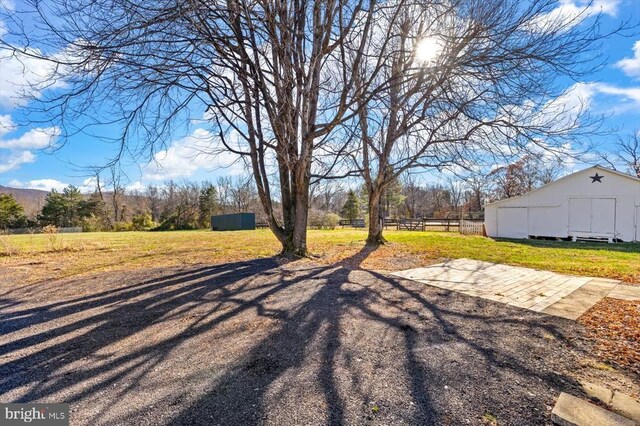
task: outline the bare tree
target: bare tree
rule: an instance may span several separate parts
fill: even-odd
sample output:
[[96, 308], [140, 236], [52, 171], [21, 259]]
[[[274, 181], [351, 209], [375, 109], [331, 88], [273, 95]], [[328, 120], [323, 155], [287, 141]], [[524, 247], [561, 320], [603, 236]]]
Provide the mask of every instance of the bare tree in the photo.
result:
[[454, 176], [448, 176], [446, 179], [446, 187], [450, 195], [450, 206], [452, 211], [458, 212], [462, 204], [464, 193], [464, 183], [462, 182]]
[[323, 180], [314, 183], [311, 185], [310, 198], [312, 206], [324, 212], [327, 212], [331, 210], [335, 211], [339, 211], [346, 198], [346, 193], [340, 184], [333, 180]]
[[624, 169], [633, 175], [640, 178], [640, 129], [637, 129], [625, 137], [619, 137], [613, 147], [613, 152], [600, 154], [600, 157], [610, 166], [614, 169], [620, 168]]
[[417, 208], [421, 192], [422, 192], [420, 187], [416, 180], [415, 176], [410, 173], [406, 173], [401, 177], [402, 181], [403, 192], [405, 197], [405, 209], [408, 217], [413, 218], [417, 217]]
[[126, 204], [124, 204], [124, 197], [125, 187], [121, 183], [121, 176], [120, 170], [117, 164], [114, 164], [109, 167], [110, 176], [108, 184], [111, 186], [111, 193], [110, 195], [113, 212], [113, 218], [114, 222], [124, 221], [124, 213], [126, 209]]
[[104, 185], [101, 176], [103, 169], [100, 167], [96, 167], [91, 170], [92, 174], [92, 178], [95, 182], [95, 186], [94, 193], [99, 201], [97, 205], [99, 209], [99, 215], [103, 220], [103, 225], [105, 229], [111, 229], [113, 225], [112, 221], [111, 216], [108, 212], [104, 194]]
[[553, 158], [548, 158], [540, 154], [527, 154], [522, 158], [515, 162], [507, 165], [498, 167], [491, 171], [487, 176], [492, 193], [493, 199], [501, 199], [508, 198], [524, 194], [534, 189], [551, 182], [557, 178], [563, 169], [562, 164], [557, 160]]
[[145, 188], [144, 195], [148, 203], [149, 212], [152, 218], [152, 221], [156, 222], [160, 219], [161, 211], [161, 203], [162, 205], [161, 192], [157, 185], [149, 185]]
[[461, 177], [461, 179], [464, 183], [465, 190], [465, 202], [468, 212], [480, 212], [483, 207], [483, 203], [488, 186], [488, 179], [485, 173], [475, 170]]
[[[375, 0], [258, 1], [240, 0], [217, 2], [194, 0], [157, 2], [149, 0], [53, 0], [44, 4], [38, 0], [24, 0], [19, 12], [6, 17], [8, 35], [1, 44], [13, 54], [49, 60], [54, 71], [46, 85], [55, 85], [55, 78], [64, 79], [65, 87], [49, 91], [37, 99], [48, 117], [55, 117], [64, 136], [81, 131], [94, 124], [120, 125], [121, 133], [113, 139], [120, 144], [114, 162], [129, 154], [135, 159], [149, 158], [167, 143], [175, 126], [191, 119], [193, 111], [211, 127], [211, 145], [202, 149], [210, 155], [225, 149], [243, 158], [252, 172], [259, 197], [272, 231], [280, 241], [285, 255], [300, 256], [306, 254], [306, 231], [310, 184], [315, 155], [347, 119], [352, 118], [358, 105], [353, 94], [365, 92], [367, 83], [360, 77], [357, 92], [352, 91], [364, 41], [370, 38]], [[32, 49], [30, 35], [22, 24], [26, 19], [34, 23], [47, 49]], [[347, 35], [357, 31], [360, 42], [347, 46]], [[323, 176], [335, 169], [328, 161], [323, 163]], [[283, 213], [275, 213], [274, 206], [279, 203]]]
[[597, 121], [588, 117], [580, 100], [571, 99], [571, 94], [562, 88], [560, 78], [579, 78], [597, 67], [587, 55], [603, 36], [597, 32], [599, 16], [590, 17], [586, 10], [571, 16], [553, 13], [558, 4], [551, 0], [455, 0], [444, 2], [421, 2], [398, 9], [382, 6], [377, 10], [375, 19], [378, 36], [367, 40], [364, 47], [364, 59], [358, 63], [358, 75], [365, 79], [382, 62], [378, 84], [369, 84], [358, 93], [358, 116], [352, 122], [350, 137], [360, 142], [358, 154], [351, 157], [365, 181], [369, 198], [369, 230], [367, 244], [384, 243], [380, 218], [380, 202], [385, 187], [410, 168], [423, 167], [439, 169], [451, 165], [487, 164], [499, 158], [510, 158], [537, 151], [564, 152], [568, 142], [576, 142], [579, 135], [593, 131]]

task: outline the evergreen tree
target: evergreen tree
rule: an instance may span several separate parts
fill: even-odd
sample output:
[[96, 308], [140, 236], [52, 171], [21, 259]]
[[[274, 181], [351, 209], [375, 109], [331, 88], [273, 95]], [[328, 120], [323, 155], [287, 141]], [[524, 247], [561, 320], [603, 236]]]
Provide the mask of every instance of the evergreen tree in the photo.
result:
[[91, 200], [85, 200], [80, 190], [71, 184], [60, 193], [53, 189], [47, 196], [43, 208], [39, 217], [39, 221], [44, 225], [54, 225], [60, 227], [68, 227], [81, 226], [84, 218], [91, 216], [99, 206]]
[[38, 219], [42, 225], [46, 225], [63, 226], [66, 210], [64, 196], [53, 188], [52, 191], [46, 196], [44, 205], [38, 218]]
[[65, 221], [63, 226], [73, 227], [76, 226], [80, 226], [83, 218], [88, 216], [86, 209], [86, 203], [82, 194], [78, 188], [72, 185], [70, 185], [63, 189], [63, 194], [65, 209]]
[[347, 199], [343, 207], [341, 212], [341, 216], [346, 219], [353, 220], [357, 219], [360, 215], [360, 211], [359, 200], [356, 194], [353, 190], [349, 190], [347, 195]]
[[201, 228], [208, 228], [210, 225], [211, 216], [212, 216], [220, 212], [220, 205], [216, 188], [210, 183], [205, 183], [200, 190], [199, 201], [199, 224]]
[[0, 229], [22, 227], [27, 223], [27, 219], [25, 215], [23, 207], [17, 202], [12, 194], [0, 194]]

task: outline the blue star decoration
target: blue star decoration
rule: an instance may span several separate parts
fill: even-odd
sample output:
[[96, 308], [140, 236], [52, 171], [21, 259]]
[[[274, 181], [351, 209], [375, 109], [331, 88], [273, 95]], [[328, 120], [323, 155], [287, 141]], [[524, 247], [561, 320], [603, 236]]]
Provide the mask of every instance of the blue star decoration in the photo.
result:
[[597, 182], [602, 183], [602, 181], [601, 179], [605, 176], [602, 176], [597, 173], [593, 176], [590, 176], [591, 180], [592, 178], [592, 183], [593, 183]]

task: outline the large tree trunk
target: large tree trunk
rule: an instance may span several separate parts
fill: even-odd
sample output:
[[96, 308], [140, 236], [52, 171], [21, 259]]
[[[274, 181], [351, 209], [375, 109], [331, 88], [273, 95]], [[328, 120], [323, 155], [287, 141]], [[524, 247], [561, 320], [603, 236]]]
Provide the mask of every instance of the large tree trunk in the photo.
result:
[[307, 203], [308, 194], [298, 193], [294, 205], [289, 213], [290, 220], [286, 220], [284, 228], [278, 232], [274, 232], [278, 238], [282, 245], [281, 256], [291, 259], [305, 257], [307, 254], [306, 238], [307, 238], [308, 202]]
[[307, 255], [306, 237], [307, 232], [310, 174], [309, 165], [303, 169], [299, 168], [291, 170], [285, 160], [279, 162], [280, 186], [282, 213], [282, 225], [275, 216], [268, 189], [261, 178], [263, 174], [259, 172], [259, 165], [256, 157], [253, 164], [254, 166], [256, 182], [261, 203], [268, 218], [269, 227], [282, 245], [281, 255], [290, 259], [303, 257]]
[[293, 245], [291, 253], [286, 253], [286, 255], [292, 255], [295, 257], [303, 257], [307, 255], [307, 231], [308, 211], [309, 207], [308, 200], [308, 185], [303, 185], [303, 188], [298, 188], [299, 191], [296, 197], [296, 213], [293, 231]]
[[368, 234], [366, 242], [367, 245], [378, 245], [386, 243], [386, 241], [383, 236], [383, 226], [380, 208], [381, 191], [378, 187], [374, 189], [370, 189], [369, 194], [369, 221]]

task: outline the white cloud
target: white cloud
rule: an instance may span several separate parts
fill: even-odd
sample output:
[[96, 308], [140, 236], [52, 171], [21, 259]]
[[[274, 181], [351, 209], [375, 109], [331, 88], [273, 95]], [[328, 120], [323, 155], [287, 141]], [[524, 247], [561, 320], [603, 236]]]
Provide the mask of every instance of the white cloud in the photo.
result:
[[560, 0], [557, 7], [548, 13], [542, 14], [532, 21], [530, 27], [536, 31], [545, 31], [556, 30], [565, 31], [581, 23], [583, 20], [600, 13], [614, 17], [617, 16], [620, 0]]
[[571, 119], [575, 114], [583, 109], [589, 109], [594, 103], [594, 97], [610, 96], [615, 98], [615, 105], [609, 111], [617, 114], [632, 110], [640, 107], [640, 87], [621, 87], [606, 83], [592, 82], [590, 83], [577, 83], [572, 86], [562, 95], [550, 104], [555, 107], [554, 111], [569, 113]]
[[129, 191], [140, 191], [144, 189], [145, 185], [140, 181], [136, 181], [126, 186], [126, 190]]
[[[50, 128], [37, 128], [29, 130], [20, 137], [12, 139], [0, 140], [0, 149], [40, 149], [50, 147], [55, 139], [59, 135], [59, 131], [55, 126]], [[0, 137], [2, 134], [4, 130], [0, 129]]]
[[[60, 71], [53, 62], [39, 58], [42, 54], [38, 49], [24, 48], [24, 53], [5, 51], [0, 57], [0, 91], [0, 106], [11, 108], [25, 105], [30, 97], [38, 98], [45, 89], [64, 87], [65, 84], [60, 75]], [[7, 30], [0, 26], [0, 36]]]
[[9, 11], [14, 11], [15, 9], [15, 4], [13, 0], [0, 0], [0, 7], [1, 7]]
[[593, 96], [597, 93], [596, 83], [588, 83], [578, 82], [570, 87], [560, 96], [548, 104], [547, 107], [552, 113], [557, 113], [568, 114], [572, 117], [568, 117], [570, 120], [575, 119], [577, 114], [584, 110], [588, 109], [591, 105]]
[[[17, 180], [12, 180], [8, 182], [8, 186], [20, 188], [35, 189], [49, 191], [53, 189], [60, 191], [69, 186], [69, 183], [64, 182], [54, 179], [37, 179], [24, 182]], [[76, 186], [80, 192], [86, 194], [95, 192], [96, 186], [96, 177], [90, 177], [85, 179], [84, 179], [82, 184]]]
[[10, 115], [6, 114], [7, 115], [0, 115], [0, 138], [4, 136], [6, 134], [14, 130], [15, 130], [15, 126], [13, 122], [12, 118]]
[[24, 151], [16, 153], [12, 153], [6, 156], [4, 155], [1, 156], [2, 160], [0, 160], [0, 173], [2, 173], [19, 168], [22, 164], [29, 163], [33, 163], [37, 157], [29, 151]]
[[152, 180], [159, 180], [172, 179], [191, 176], [199, 170], [210, 171], [225, 168], [228, 175], [236, 175], [242, 173], [243, 169], [242, 164], [235, 155], [218, 147], [214, 135], [203, 129], [195, 129], [192, 134], [175, 142], [166, 150], [156, 153], [153, 159], [143, 170], [143, 179]]
[[596, 83], [595, 86], [597, 91], [601, 93], [606, 94], [617, 95], [621, 97], [623, 101], [631, 102], [640, 105], [640, 87], [631, 87], [623, 88], [604, 83]]
[[633, 48], [633, 57], [629, 58], [626, 57], [616, 63], [616, 66], [621, 69], [627, 76], [636, 78], [640, 78], [640, 39], [634, 43]]
[[54, 190], [61, 191], [69, 185], [54, 179], [38, 179], [36, 180], [31, 180], [27, 182], [23, 182], [16, 180], [12, 180], [7, 184], [12, 187], [34, 189], [49, 191]]
[[83, 193], [92, 193], [96, 190], [97, 180], [95, 177], [91, 177], [84, 179], [84, 180], [82, 184], [77, 186], [78, 189]]
[[19, 168], [23, 164], [35, 162], [37, 156], [30, 150], [37, 150], [52, 146], [60, 131], [56, 127], [31, 129], [19, 137], [5, 140], [5, 136], [13, 131], [17, 128], [10, 115], [0, 115], [0, 173], [2, 173]]

